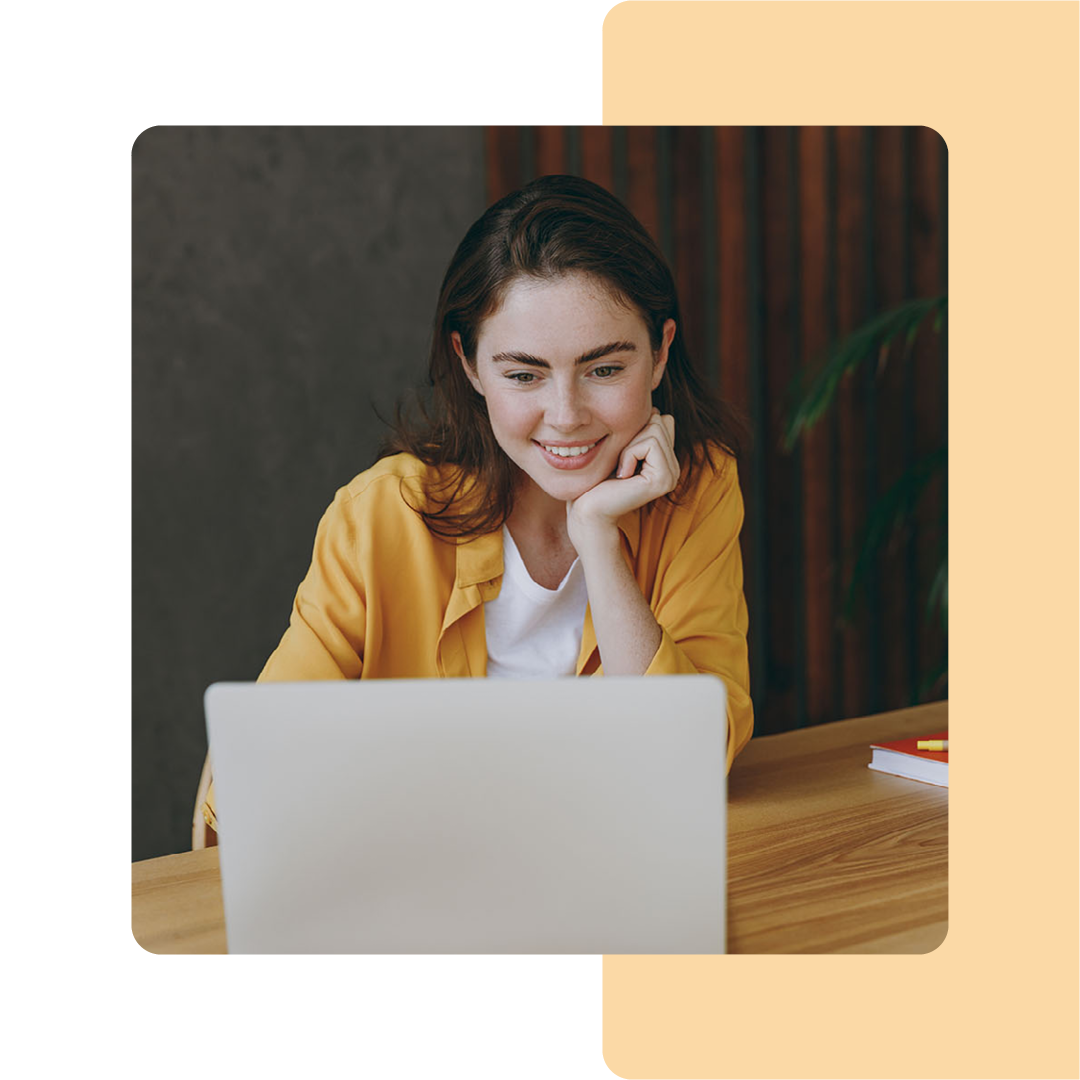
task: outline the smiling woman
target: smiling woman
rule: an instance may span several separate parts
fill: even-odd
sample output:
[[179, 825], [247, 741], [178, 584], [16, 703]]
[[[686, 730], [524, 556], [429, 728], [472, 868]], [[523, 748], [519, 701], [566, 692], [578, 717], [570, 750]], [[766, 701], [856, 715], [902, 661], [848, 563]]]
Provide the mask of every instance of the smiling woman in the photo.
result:
[[456, 330], [450, 336], [470, 384], [485, 400], [492, 431], [501, 448], [522, 473], [509, 523], [514, 532], [514, 518], [530, 508], [556, 524], [565, 514], [564, 504], [578, 498], [615, 472], [623, 453], [647, 424], [652, 412], [651, 395], [663, 376], [676, 323], [667, 319], [660, 348], [654, 356], [643, 317], [612, 297], [602, 282], [581, 274], [567, 274], [550, 281], [521, 279], [509, 286], [500, 308], [483, 323], [474, 359], [466, 357]]
[[[536, 679], [569, 675], [713, 673], [724, 680], [728, 694], [728, 766], [752, 732], [739, 533], [744, 512], [737, 479], [738, 425], [698, 377], [678, 334], [679, 308], [672, 275], [649, 235], [622, 204], [602, 188], [578, 177], [548, 175], [497, 202], [468, 230], [449, 265], [438, 300], [430, 362], [433, 405], [414, 422], [401, 417], [377, 464], [340, 489], [318, 528], [310, 570], [298, 590], [288, 629], [260, 675], [261, 680], [475, 676]], [[216, 828], [212, 787], [202, 808], [207, 823]]]

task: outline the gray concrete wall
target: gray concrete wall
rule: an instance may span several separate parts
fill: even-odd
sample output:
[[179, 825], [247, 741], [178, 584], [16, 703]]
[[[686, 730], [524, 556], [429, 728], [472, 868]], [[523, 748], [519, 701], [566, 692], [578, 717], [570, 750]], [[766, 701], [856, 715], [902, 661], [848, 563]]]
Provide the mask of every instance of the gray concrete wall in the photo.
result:
[[194, 795], [206, 746], [201, 694], [212, 681], [254, 679], [285, 628], [295, 588], [306, 571], [317, 521], [338, 488], [371, 463], [384, 430], [372, 408], [389, 417], [399, 396], [423, 380], [437, 289], [454, 247], [485, 206], [482, 134], [479, 128], [155, 128], [143, 133], [133, 147], [133, 851], [136, 860], [187, 849]]

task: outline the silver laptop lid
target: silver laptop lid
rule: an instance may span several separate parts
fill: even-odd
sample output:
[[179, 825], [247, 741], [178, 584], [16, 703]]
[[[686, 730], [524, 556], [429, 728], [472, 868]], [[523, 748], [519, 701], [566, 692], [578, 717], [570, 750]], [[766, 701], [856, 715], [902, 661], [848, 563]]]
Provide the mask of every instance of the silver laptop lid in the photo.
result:
[[659, 676], [645, 678], [595, 677], [523, 682], [478, 679], [240, 684], [214, 683], [204, 696], [217, 801], [223, 898], [230, 953], [718, 953], [725, 945], [726, 774], [725, 690], [714, 676]]

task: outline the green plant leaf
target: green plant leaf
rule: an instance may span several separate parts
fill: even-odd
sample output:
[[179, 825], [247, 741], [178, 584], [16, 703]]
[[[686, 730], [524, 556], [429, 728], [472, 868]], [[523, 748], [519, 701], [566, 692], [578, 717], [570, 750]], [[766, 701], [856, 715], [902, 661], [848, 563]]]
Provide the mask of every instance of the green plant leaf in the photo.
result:
[[912, 704], [916, 704], [923, 700], [928, 693], [939, 685], [947, 683], [948, 665], [947, 657], [941, 660], [938, 664], [923, 680], [918, 689], [916, 697]]
[[[798, 440], [824, 416], [835, 399], [841, 381], [869, 358], [876, 362], [878, 374], [884, 369], [892, 342], [902, 339], [904, 364], [910, 361], [921, 325], [933, 314], [932, 328], [935, 333], [942, 331], [947, 313], [947, 295], [912, 300], [879, 315], [831, 346], [816, 363], [796, 373], [787, 390], [786, 426], [782, 446], [789, 452]], [[843, 619], [849, 619], [857, 596], [879, 550], [907, 520], [930, 480], [947, 465], [947, 450], [943, 448], [921, 459], [872, 507], [846, 596]], [[943, 550], [927, 603], [927, 620], [940, 608], [943, 628], [947, 635], [947, 550]], [[923, 682], [918, 697], [947, 679], [947, 658]]]
[[878, 357], [879, 368], [883, 367], [891, 343], [900, 336], [905, 336], [908, 357], [919, 328], [928, 315], [936, 312], [935, 329], [939, 326], [940, 316], [947, 304], [947, 296], [911, 300], [874, 318], [835, 344], [819, 362], [813, 375], [801, 370], [791, 382], [788, 391], [788, 419], [783, 442], [784, 448], [790, 451], [801, 436], [821, 419], [833, 401], [842, 378], [854, 370], [868, 357]]
[[930, 481], [947, 467], [947, 449], [943, 447], [919, 459], [898, 481], [876, 501], [867, 520], [844, 604], [843, 619], [850, 619], [860, 587], [869, 574], [875, 557], [887, 541], [890, 535], [908, 520], [916, 503]]
[[936, 608], [940, 608], [942, 619], [943, 628], [947, 630], [948, 608], [948, 568], [947, 557], [943, 557], [931, 586], [927, 602], [925, 620], [929, 622]]

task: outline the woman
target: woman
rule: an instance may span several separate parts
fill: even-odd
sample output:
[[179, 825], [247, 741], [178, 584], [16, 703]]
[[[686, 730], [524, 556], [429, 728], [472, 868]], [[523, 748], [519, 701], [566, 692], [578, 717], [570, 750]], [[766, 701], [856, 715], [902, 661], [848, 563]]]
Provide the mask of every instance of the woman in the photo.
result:
[[[433, 407], [417, 426], [401, 419], [379, 462], [340, 490], [319, 525], [310, 570], [298, 590], [288, 629], [260, 675], [261, 680], [478, 676], [535, 678], [601, 673], [627, 675], [709, 672], [724, 678], [728, 693], [728, 766], [752, 733], [739, 533], [744, 514], [735, 465], [740, 446], [731, 414], [699, 381], [678, 336], [679, 310], [672, 275], [648, 233], [616, 198], [588, 180], [549, 175], [498, 201], [470, 228], [450, 263], [439, 295], [430, 361]], [[215, 825], [212, 786], [203, 808], [210, 843]]]

